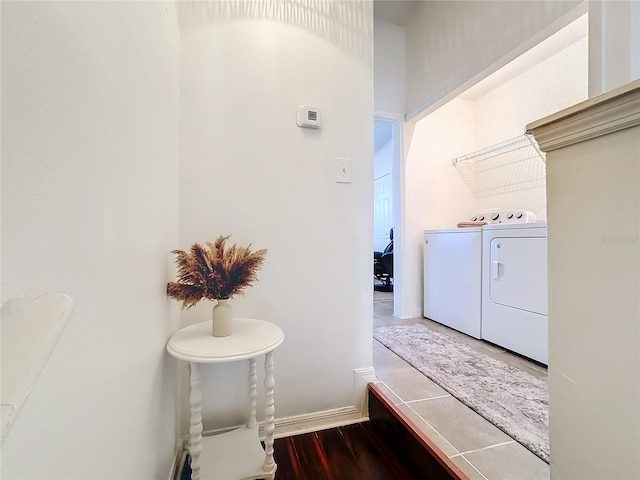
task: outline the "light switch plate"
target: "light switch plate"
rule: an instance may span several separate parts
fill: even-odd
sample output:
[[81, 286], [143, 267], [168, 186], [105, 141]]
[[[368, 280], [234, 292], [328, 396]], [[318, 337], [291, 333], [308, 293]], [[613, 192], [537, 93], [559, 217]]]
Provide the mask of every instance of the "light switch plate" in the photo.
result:
[[336, 183], [351, 183], [352, 179], [351, 162], [351, 158], [336, 158]]

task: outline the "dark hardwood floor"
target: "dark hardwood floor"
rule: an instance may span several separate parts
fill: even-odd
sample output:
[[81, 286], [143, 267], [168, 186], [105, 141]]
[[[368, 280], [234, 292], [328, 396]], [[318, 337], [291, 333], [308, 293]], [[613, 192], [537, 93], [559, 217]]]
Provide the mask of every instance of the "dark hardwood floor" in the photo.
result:
[[[368, 421], [366, 422], [309, 433], [276, 439], [274, 446], [274, 455], [277, 466], [276, 480], [411, 480], [425, 477], [416, 475], [389, 449], [384, 440], [379, 438]], [[190, 480], [190, 469], [187, 461], [181, 479]]]
[[[374, 385], [369, 385], [369, 403], [370, 421], [276, 439], [274, 447], [274, 455], [277, 466], [276, 480], [284, 480], [460, 480], [469, 480], [433, 443], [414, 427], [404, 414]], [[180, 480], [189, 480], [191, 472], [187, 460], [181, 473]]]
[[378, 438], [378, 434], [372, 427], [370, 422], [366, 422], [279, 439], [275, 443], [275, 459], [278, 466], [276, 477], [279, 480], [339, 480], [409, 479], [425, 478], [416, 476], [388, 447], [384, 439]]

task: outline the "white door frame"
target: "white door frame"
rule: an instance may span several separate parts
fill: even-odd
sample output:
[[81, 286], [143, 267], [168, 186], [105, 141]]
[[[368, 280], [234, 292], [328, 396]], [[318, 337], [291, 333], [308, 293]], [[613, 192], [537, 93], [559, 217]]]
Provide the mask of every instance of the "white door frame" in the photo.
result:
[[407, 318], [412, 316], [406, 312], [405, 290], [404, 273], [405, 232], [404, 197], [403, 138], [404, 114], [398, 113], [374, 111], [374, 119], [392, 123], [393, 156], [392, 175], [392, 193], [394, 225], [394, 274], [393, 278], [394, 292], [394, 316], [401, 318]]

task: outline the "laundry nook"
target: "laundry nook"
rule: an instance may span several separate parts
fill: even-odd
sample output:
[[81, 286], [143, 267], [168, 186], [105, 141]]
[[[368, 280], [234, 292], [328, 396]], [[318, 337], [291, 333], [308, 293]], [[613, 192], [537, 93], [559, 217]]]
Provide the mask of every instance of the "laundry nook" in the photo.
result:
[[[409, 158], [410, 179], [419, 178], [423, 187], [411, 181], [409, 198], [415, 199], [412, 225], [416, 225], [419, 217], [423, 227], [419, 233], [422, 243], [414, 255], [421, 259], [422, 270], [416, 273], [422, 287], [421, 316], [544, 365], [548, 364], [548, 308], [546, 196], [546, 158], [532, 135], [525, 133], [527, 123], [545, 114], [554, 112], [587, 98], [587, 36], [588, 18], [583, 15], [527, 53], [426, 116], [417, 123]], [[547, 80], [554, 77], [553, 89]]]

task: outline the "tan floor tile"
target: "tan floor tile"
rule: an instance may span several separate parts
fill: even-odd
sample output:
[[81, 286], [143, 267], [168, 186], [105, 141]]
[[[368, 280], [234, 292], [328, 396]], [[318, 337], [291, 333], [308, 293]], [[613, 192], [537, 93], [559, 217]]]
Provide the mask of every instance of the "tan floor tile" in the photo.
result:
[[373, 295], [374, 301], [383, 300], [394, 302], [393, 301], [394, 292], [386, 292], [378, 291], [374, 290]]
[[477, 414], [453, 397], [446, 397], [412, 403], [412, 407], [425, 421], [431, 425], [456, 448], [462, 452], [474, 450], [510, 441], [511, 437]]
[[411, 408], [409, 404], [403, 404], [398, 407], [420, 431], [421, 431], [448, 457], [461, 453], [454, 447], [441, 435], [427, 423], [416, 413]]
[[380, 381], [376, 383], [378, 388], [385, 394], [394, 405], [398, 405], [404, 402], [382, 381]]
[[374, 312], [373, 325], [374, 329], [386, 326], [393, 325], [413, 324], [419, 322], [419, 319], [403, 319], [392, 317], [392, 313], [385, 315], [376, 315]]
[[[462, 456], [452, 457], [451, 459], [454, 463], [462, 472], [466, 474], [469, 480], [491, 480], [486, 477], [480, 472], [468, 461]], [[516, 480], [515, 478], [511, 480]]]
[[527, 359], [505, 351], [498, 359], [522, 370], [539, 378], [546, 379], [548, 378], [547, 367]]
[[508, 444], [464, 454], [464, 457], [470, 462], [488, 478], [491, 480], [548, 480], [550, 477], [550, 470], [549, 465], [517, 442], [513, 442]]
[[409, 369], [414, 370], [414, 368], [390, 350], [383, 346], [382, 348], [378, 348], [374, 347], [373, 354], [373, 364], [377, 374], [384, 380], [396, 370], [400, 370]]
[[410, 366], [406, 368], [390, 369], [381, 369], [381, 373], [378, 374], [391, 389], [405, 402], [410, 401], [438, 397], [449, 394], [439, 386], [416, 370]]

